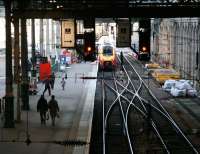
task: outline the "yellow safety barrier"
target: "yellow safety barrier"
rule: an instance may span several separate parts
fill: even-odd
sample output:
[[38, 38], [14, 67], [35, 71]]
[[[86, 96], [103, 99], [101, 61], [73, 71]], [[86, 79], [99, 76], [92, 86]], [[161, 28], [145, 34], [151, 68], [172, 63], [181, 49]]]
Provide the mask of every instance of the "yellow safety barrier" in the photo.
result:
[[180, 79], [180, 73], [176, 71], [173, 69], [155, 69], [152, 74], [153, 77], [161, 84], [162, 84], [167, 80], [171, 79], [178, 80]]
[[148, 63], [150, 64], [145, 64], [145, 67], [149, 69], [157, 69], [161, 68], [159, 64], [157, 63]]

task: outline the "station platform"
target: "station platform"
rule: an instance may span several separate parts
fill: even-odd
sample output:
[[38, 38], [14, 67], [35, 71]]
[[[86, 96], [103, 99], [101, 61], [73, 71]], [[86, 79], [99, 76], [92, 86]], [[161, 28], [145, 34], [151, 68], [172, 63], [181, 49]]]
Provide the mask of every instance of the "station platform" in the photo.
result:
[[[21, 111], [21, 123], [15, 123], [15, 128], [3, 128], [3, 119], [1, 119], [0, 124], [1, 125], [0, 132], [0, 148], [2, 154], [85, 154], [89, 153], [89, 144], [82, 146], [67, 146], [56, 144], [51, 143], [51, 141], [60, 141], [71, 140], [75, 141], [79, 140], [90, 143], [90, 137], [91, 133], [93, 112], [95, 93], [96, 87], [96, 80], [98, 68], [98, 63], [94, 62], [95, 63], [85, 62], [87, 63], [74, 64], [70, 65], [70, 68], [67, 68], [67, 74], [68, 78], [66, 80], [65, 90], [62, 89], [61, 84], [62, 73], [60, 72], [56, 73], [56, 76], [54, 88], [52, 91], [52, 95], [55, 95], [55, 99], [57, 100], [60, 109], [59, 113], [60, 117], [56, 119], [55, 127], [51, 125], [51, 119], [47, 120], [46, 125], [41, 125], [39, 112], [37, 112], [37, 102], [43, 92], [44, 88], [44, 84], [38, 84], [38, 91], [37, 95], [30, 95], [29, 98], [30, 107], [30, 111]], [[46, 90], [45, 97], [48, 102], [51, 97]], [[28, 145], [26, 144], [27, 136], [29, 136], [31, 143]], [[83, 80], [84, 77], [92, 77], [92, 79]]]

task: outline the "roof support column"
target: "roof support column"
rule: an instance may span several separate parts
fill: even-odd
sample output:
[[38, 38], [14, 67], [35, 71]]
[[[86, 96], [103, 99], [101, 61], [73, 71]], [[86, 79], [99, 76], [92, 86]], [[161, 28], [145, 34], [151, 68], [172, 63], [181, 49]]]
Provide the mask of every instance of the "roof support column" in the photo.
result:
[[13, 94], [13, 85], [12, 66], [12, 51], [11, 34], [11, 0], [6, 0], [4, 1], [5, 5], [5, 16], [6, 22], [5, 26], [6, 32], [6, 85], [5, 106], [5, 120], [4, 127], [7, 128], [13, 128], [14, 126], [14, 111]]
[[[60, 26], [61, 28], [60, 21], [56, 21], [56, 51], [57, 53], [57, 49], [60, 48], [61, 42], [61, 31]], [[60, 54], [60, 53], [59, 52], [59, 54]]]
[[19, 55], [20, 57], [19, 44], [19, 20], [18, 18], [14, 18], [13, 25], [14, 23], [14, 92], [13, 92], [16, 98], [17, 99], [14, 99], [15, 104], [16, 102], [16, 121], [19, 122], [21, 121], [21, 115], [20, 111], [21, 113], [20, 100], [20, 75], [19, 77], [20, 71], [20, 65], [19, 63], [20, 59]]
[[50, 31], [49, 33], [49, 22], [50, 24], [49, 19], [46, 19], [46, 53], [47, 55], [45, 56], [50, 55], [50, 48], [49, 35]]
[[13, 22], [14, 26], [14, 82], [16, 83], [18, 82], [19, 68], [19, 19], [17, 18], [15, 18]]
[[[55, 49], [55, 34], [54, 25], [55, 23], [53, 19], [52, 21], [52, 34], [51, 32], [52, 36], [51, 34], [52, 39], [50, 40], [52, 40], [51, 44], [52, 50], [51, 49], [52, 53], [55, 53], [56, 50]], [[56, 55], [57, 54], [55, 54], [55, 55]]]
[[43, 38], [44, 32], [43, 23], [43, 19], [40, 19], [40, 54], [43, 56], [45, 56], [44, 45], [43, 47], [44, 40], [44, 36]]
[[36, 77], [36, 63], [35, 48], [35, 19], [31, 19], [31, 29], [32, 43], [32, 69], [33, 73], [32, 71], [32, 77]]
[[29, 87], [28, 70], [28, 58], [27, 41], [27, 36], [26, 23], [26, 19], [22, 18], [21, 21], [21, 54], [22, 60], [21, 58], [22, 66], [22, 83], [21, 87], [22, 91], [21, 90], [22, 96], [22, 101], [23, 105], [22, 106], [23, 110], [29, 110]]

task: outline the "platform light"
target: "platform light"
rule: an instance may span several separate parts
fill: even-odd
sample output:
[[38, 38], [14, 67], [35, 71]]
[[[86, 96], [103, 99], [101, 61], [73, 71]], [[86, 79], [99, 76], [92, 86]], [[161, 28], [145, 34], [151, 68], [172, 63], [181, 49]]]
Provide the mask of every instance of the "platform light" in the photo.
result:
[[91, 51], [91, 47], [89, 47], [91, 46], [87, 47], [87, 51], [90, 52]]
[[56, 3], [56, 0], [49, 0], [50, 3]]
[[50, 3], [56, 3], [56, 0], [49, 0]]
[[63, 5], [57, 5], [56, 7], [57, 9], [62, 8], [63, 8]]
[[144, 45], [142, 48], [142, 51], [146, 51], [147, 49]]

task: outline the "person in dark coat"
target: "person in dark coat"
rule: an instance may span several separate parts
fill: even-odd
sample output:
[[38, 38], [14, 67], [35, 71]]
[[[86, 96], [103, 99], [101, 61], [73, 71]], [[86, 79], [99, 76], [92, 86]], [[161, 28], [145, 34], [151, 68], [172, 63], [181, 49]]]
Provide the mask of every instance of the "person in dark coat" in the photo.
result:
[[48, 78], [44, 81], [45, 87], [45, 88], [43, 92], [43, 96], [45, 93], [47, 89], [49, 93], [49, 97], [51, 95], [51, 91], [50, 78]]
[[124, 55], [123, 57], [123, 52], [121, 50], [120, 55], [121, 66], [121, 70], [123, 70], [124, 58], [123, 60]]
[[56, 115], [58, 117], [59, 108], [58, 103], [55, 99], [55, 97], [56, 96], [52, 95], [51, 99], [48, 104], [48, 106], [51, 118], [52, 122], [52, 126], [55, 126], [55, 121]]
[[37, 107], [37, 112], [40, 112], [40, 116], [41, 124], [46, 124], [46, 113], [48, 110], [48, 106], [47, 101], [44, 97], [44, 95], [41, 95], [40, 99], [38, 100]]
[[54, 90], [55, 77], [55, 73], [53, 72], [51, 76], [50, 82], [52, 90], [53, 88]]

